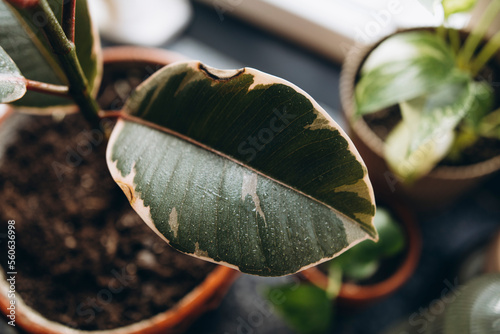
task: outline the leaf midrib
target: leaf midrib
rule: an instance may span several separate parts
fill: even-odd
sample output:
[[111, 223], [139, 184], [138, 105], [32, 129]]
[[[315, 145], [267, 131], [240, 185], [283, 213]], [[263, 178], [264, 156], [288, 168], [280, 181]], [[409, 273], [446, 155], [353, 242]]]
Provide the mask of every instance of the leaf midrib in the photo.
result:
[[257, 174], [281, 185], [328, 208], [338, 215], [343, 217], [349, 221], [355, 222], [367, 234], [371, 240], [372, 238], [371, 234], [366, 229], [364, 225], [340, 211], [318, 199], [297, 189], [258, 170], [236, 159], [235, 158], [217, 150], [190, 137], [169, 128], [161, 126], [157, 124], [132, 115], [122, 110], [119, 117], [123, 120], [147, 126], [154, 129], [168, 134], [204, 149], [239, 165]]

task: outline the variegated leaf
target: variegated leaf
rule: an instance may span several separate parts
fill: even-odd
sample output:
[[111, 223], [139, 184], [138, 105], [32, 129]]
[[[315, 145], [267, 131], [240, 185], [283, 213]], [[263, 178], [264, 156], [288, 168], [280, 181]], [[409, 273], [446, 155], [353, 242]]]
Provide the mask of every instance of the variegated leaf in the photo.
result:
[[394, 172], [407, 182], [411, 182], [427, 173], [448, 154], [455, 138], [455, 127], [466, 117], [476, 113], [484, 114], [484, 107], [489, 108], [491, 90], [486, 90], [483, 83], [470, 81], [470, 77], [459, 72], [456, 72], [450, 76], [450, 81], [436, 88], [434, 92], [426, 95], [400, 104], [403, 121], [391, 132], [386, 141], [385, 148], [385, 155], [389, 165]]
[[355, 92], [357, 107], [357, 113], [361, 115], [375, 112], [407, 100], [412, 99], [430, 92], [447, 80], [454, 65], [454, 56], [448, 45], [436, 35], [425, 31], [411, 31], [393, 35], [384, 41], [371, 52], [361, 69], [361, 77], [356, 86]]
[[124, 109], [130, 116], [118, 121], [110, 139], [107, 154], [108, 165], [113, 177], [125, 192], [134, 208], [151, 228], [178, 250], [211, 261], [228, 265], [247, 273], [266, 276], [278, 276], [292, 273], [334, 257], [362, 240], [378, 238], [372, 222], [375, 209], [372, 189], [365, 166], [349, 138], [315, 101], [299, 88], [283, 80], [249, 68], [225, 71], [208, 68], [197, 61], [175, 64], [162, 69], [142, 84], [130, 98]]
[[6, 103], [14, 101], [21, 98], [26, 92], [26, 82], [24, 78], [19, 70], [15, 64], [6, 52], [0, 46], [0, 103]]
[[[52, 51], [46, 40], [41, 27], [46, 19], [43, 15], [31, 15], [25, 10], [15, 8], [0, 0], [0, 44], [12, 58], [26, 78], [33, 80], [60, 85], [67, 85], [67, 80], [59, 64], [56, 56]], [[78, 58], [94, 95], [96, 96], [100, 81], [102, 69], [101, 50], [99, 36], [91, 20], [86, 0], [77, 0], [76, 13], [75, 46]], [[60, 97], [29, 91], [22, 99], [14, 103], [23, 111], [38, 113], [48, 113], [77, 110], [72, 100]], [[63, 0], [48, 0], [57, 18], [61, 18]]]

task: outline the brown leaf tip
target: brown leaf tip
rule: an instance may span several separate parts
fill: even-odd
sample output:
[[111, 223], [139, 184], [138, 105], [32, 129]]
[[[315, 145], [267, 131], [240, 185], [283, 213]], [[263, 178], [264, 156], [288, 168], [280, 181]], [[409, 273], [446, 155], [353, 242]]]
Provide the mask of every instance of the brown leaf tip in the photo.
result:
[[238, 76], [244, 72], [245, 70], [244, 68], [240, 69], [232, 70], [223, 70], [211, 67], [208, 66], [201, 63], [199, 63], [198, 67], [200, 71], [201, 71], [206, 74], [209, 78], [220, 81], [226, 81], [234, 78]]
[[118, 180], [115, 180], [115, 181], [124, 193], [131, 205], [135, 200], [134, 192], [131, 186]]

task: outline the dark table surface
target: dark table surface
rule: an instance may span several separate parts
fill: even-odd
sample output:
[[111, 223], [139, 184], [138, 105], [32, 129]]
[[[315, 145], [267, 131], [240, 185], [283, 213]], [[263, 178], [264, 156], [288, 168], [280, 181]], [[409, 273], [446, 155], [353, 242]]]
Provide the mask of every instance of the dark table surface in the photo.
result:
[[[420, 313], [434, 300], [440, 297], [450, 284], [463, 284], [463, 279], [458, 274], [460, 265], [468, 255], [486, 243], [500, 227], [500, 178], [498, 175], [477, 190], [471, 193], [451, 207], [438, 212], [417, 215], [423, 238], [423, 249], [420, 262], [414, 275], [406, 284], [390, 297], [364, 309], [350, 310], [338, 305], [333, 333], [382, 333], [397, 322], [418, 326], [409, 319], [417, 320], [423, 317]], [[187, 30], [175, 40], [162, 47], [177, 51], [189, 57], [200, 60], [212, 66], [223, 68], [253, 67], [289, 80], [305, 90], [323, 106], [340, 125], [345, 124], [341, 114], [338, 87], [340, 66], [326, 59], [321, 58], [268, 33], [228, 16], [221, 20], [214, 8], [194, 3], [194, 18]], [[293, 333], [276, 314], [271, 304], [261, 297], [262, 288], [294, 279], [293, 277], [275, 278], [262, 278], [242, 274], [232, 287], [218, 309], [204, 315], [193, 324], [188, 333], [225, 334], [278, 334]], [[395, 334], [402, 334], [406, 331], [396, 331]]]

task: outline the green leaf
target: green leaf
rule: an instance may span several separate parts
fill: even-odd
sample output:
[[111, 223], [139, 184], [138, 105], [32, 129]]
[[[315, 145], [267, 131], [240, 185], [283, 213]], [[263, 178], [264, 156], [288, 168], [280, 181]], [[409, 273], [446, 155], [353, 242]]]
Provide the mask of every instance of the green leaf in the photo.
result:
[[411, 32], [399, 33], [385, 40], [370, 53], [361, 70], [361, 77], [356, 86], [355, 93], [357, 105], [357, 112], [361, 115], [378, 111], [382, 109], [417, 97], [432, 91], [446, 80], [454, 66], [454, 59], [452, 51], [444, 41], [431, 32]]
[[473, 128], [477, 129], [481, 122], [484, 117], [493, 110], [494, 100], [494, 93], [493, 89], [488, 82], [483, 81], [479, 82], [472, 82], [474, 93], [474, 99], [470, 108], [467, 114], [466, 120], [471, 124]]
[[484, 106], [484, 87], [482, 83], [471, 81], [470, 77], [456, 71], [447, 83], [443, 84], [433, 92], [422, 97], [409, 101], [400, 104], [404, 122], [393, 130], [386, 140], [385, 155], [392, 170], [407, 182], [411, 182], [426, 174], [443, 158], [448, 154], [453, 143], [455, 129], [462, 120], [471, 113]]
[[484, 117], [481, 121], [478, 127], [478, 134], [484, 137], [491, 138], [495, 138], [500, 139], [500, 109], [497, 109]]
[[379, 241], [376, 243], [367, 240], [350, 249], [338, 257], [331, 261], [330, 272], [335, 266], [341, 268], [341, 270], [347, 278], [357, 281], [368, 278], [374, 274], [379, 267], [380, 261], [386, 258], [396, 255], [404, 249], [405, 243], [405, 239], [404, 232], [401, 226], [387, 210], [379, 207], [375, 216], [374, 224], [379, 234]]
[[434, 167], [440, 161], [446, 156], [454, 140], [454, 131], [443, 132], [434, 140], [430, 140], [412, 154], [408, 154], [411, 141], [411, 131], [406, 122], [400, 122], [391, 132], [386, 140], [384, 150], [384, 155], [390, 169], [400, 178], [405, 182], [409, 184], [429, 173]]
[[271, 288], [266, 291], [266, 296], [273, 304], [276, 310], [283, 318], [288, 325], [296, 332], [302, 334], [325, 334], [331, 325], [333, 317], [333, 306], [325, 291], [315, 286], [303, 284], [301, 285], [286, 285]]
[[126, 193], [135, 209], [147, 223], [177, 249], [183, 252], [237, 268], [243, 272], [266, 276], [286, 275], [327, 260], [362, 240], [377, 237], [372, 221], [375, 209], [372, 190], [364, 164], [348, 137], [315, 101], [297, 87], [283, 80], [250, 68], [231, 71], [211, 69], [198, 62], [188, 62], [165, 67], [141, 85], [129, 99], [123, 110], [147, 125], [137, 124], [129, 120], [120, 120], [113, 131], [108, 148], [108, 165], [113, 177]]
[[446, 17], [456, 13], [468, 12], [469, 11], [476, 5], [477, 1], [478, 0], [442, 0], [442, 4], [445, 16]]
[[[12, 58], [26, 78], [33, 80], [60, 85], [67, 85], [67, 80], [56, 58], [48, 44], [41, 28], [45, 17], [28, 15], [26, 11], [16, 9], [0, 0], [0, 44]], [[77, 55], [93, 94], [97, 94], [102, 72], [101, 52], [98, 34], [91, 21], [86, 0], [77, 0], [76, 13], [75, 42]], [[75, 111], [76, 107], [72, 100], [64, 98], [30, 91], [20, 100], [14, 104], [27, 112], [46, 113], [52, 113], [56, 111]], [[61, 17], [62, 5], [62, 0], [49, 0], [50, 5], [57, 17]]]
[[0, 46], [0, 103], [6, 103], [14, 101], [20, 99], [26, 92], [26, 82], [24, 78], [19, 70], [16, 65], [5, 51]]

